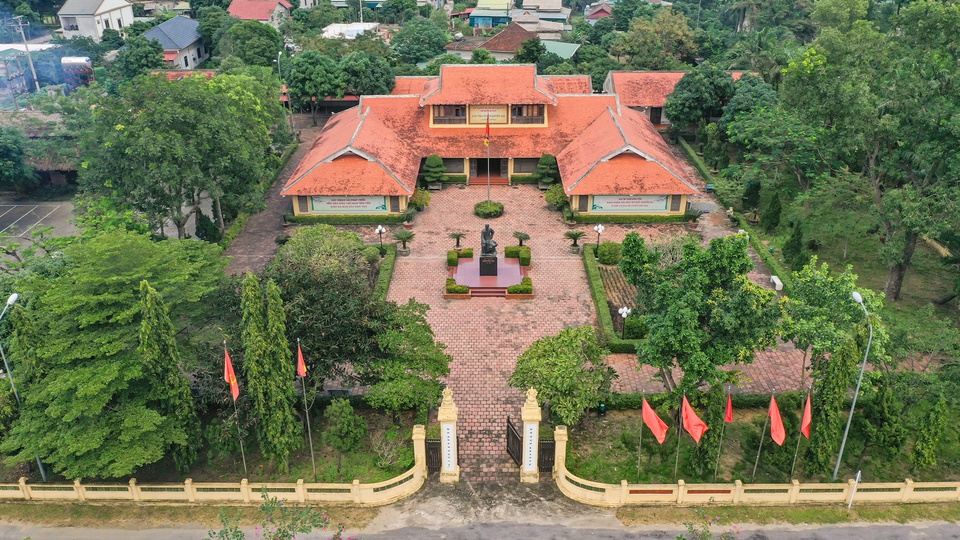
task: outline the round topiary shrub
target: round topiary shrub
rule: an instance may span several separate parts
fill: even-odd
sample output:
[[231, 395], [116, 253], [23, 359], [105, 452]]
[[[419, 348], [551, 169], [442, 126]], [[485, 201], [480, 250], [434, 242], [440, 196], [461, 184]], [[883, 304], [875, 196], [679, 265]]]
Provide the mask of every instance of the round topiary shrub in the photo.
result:
[[501, 216], [504, 211], [504, 207], [503, 203], [492, 201], [482, 201], [475, 204], [474, 209], [475, 215], [482, 218], [492, 218]]
[[611, 265], [618, 264], [620, 261], [621, 244], [615, 242], [605, 241], [600, 244], [597, 254], [599, 262], [606, 265]]

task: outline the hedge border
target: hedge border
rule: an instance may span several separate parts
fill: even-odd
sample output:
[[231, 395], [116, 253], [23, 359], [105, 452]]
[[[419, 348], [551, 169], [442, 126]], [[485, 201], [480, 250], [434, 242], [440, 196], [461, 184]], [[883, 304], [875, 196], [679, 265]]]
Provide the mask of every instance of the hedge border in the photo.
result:
[[635, 215], [613, 214], [587, 214], [581, 213], [576, 219], [577, 223], [590, 224], [598, 223], [609, 224], [655, 223], [674, 223], [687, 222], [691, 220], [690, 216], [686, 214], [671, 215], [667, 216], [659, 215]]
[[321, 224], [340, 225], [365, 224], [369, 225], [384, 224], [398, 224], [403, 223], [404, 216], [401, 214], [380, 214], [350, 215], [294, 215], [289, 213], [284, 215], [286, 222], [307, 225]]
[[617, 336], [613, 326], [613, 320], [607, 304], [607, 297], [596, 259], [593, 255], [593, 249], [589, 249], [597, 244], [585, 244], [582, 252], [582, 256], [591, 293], [597, 310], [600, 323], [600, 328], [607, 348], [614, 353], [636, 353], [636, 347], [644, 340], [630, 339], [622, 339]]
[[246, 222], [251, 215], [245, 212], [241, 212], [237, 216], [234, 221], [224, 234], [218, 244], [225, 252], [229, 247], [242, 230]]
[[515, 174], [510, 176], [510, 180], [511, 184], [517, 185], [526, 184], [532, 184], [536, 185], [539, 181], [531, 174]]
[[[769, 253], [768, 249], [761, 241], [763, 237], [743, 216], [735, 212], [732, 217], [736, 220], [738, 226], [748, 234], [750, 244], [761, 260], [770, 270], [773, 275], [777, 275], [783, 284], [784, 294], [792, 287], [792, 274], [786, 269]], [[679, 142], [689, 160], [702, 176], [706, 183], [716, 184], [715, 179], [704, 163], [685, 139], [680, 138]], [[719, 194], [714, 193], [724, 208], [729, 208], [734, 206], [727, 201], [721, 200]]]
[[467, 175], [461, 174], [452, 174], [450, 175], [445, 175], [441, 181], [442, 183], [449, 184], [467, 184]]
[[[374, 296], [380, 300], [385, 301], [387, 296], [395, 265], [397, 254], [397, 247], [395, 243], [384, 244], [385, 254], [381, 261], [378, 275], [374, 292]], [[376, 244], [370, 244], [376, 247], [380, 246]]]

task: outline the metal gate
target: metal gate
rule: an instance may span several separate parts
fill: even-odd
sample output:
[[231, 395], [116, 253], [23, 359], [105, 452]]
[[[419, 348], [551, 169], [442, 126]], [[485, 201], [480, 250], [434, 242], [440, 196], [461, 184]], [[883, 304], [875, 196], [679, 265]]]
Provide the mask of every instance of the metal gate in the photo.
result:
[[440, 439], [426, 439], [426, 458], [428, 473], [435, 473], [441, 471], [442, 464], [441, 443]]
[[538, 469], [540, 473], [552, 473], [555, 460], [556, 441], [552, 439], [539, 439], [538, 446]]
[[506, 439], [507, 441], [507, 453], [511, 456], [518, 466], [522, 464], [522, 438], [518, 430], [511, 421], [509, 417], [507, 417]]

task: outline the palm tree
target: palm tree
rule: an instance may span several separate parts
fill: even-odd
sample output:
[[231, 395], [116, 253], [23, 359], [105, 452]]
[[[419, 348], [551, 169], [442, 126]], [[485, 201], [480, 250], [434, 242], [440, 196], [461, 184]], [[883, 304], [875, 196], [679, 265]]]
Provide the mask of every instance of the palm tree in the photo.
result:
[[523, 247], [523, 242], [530, 239], [530, 235], [524, 232], [517, 231], [513, 233], [513, 237], [519, 240], [519, 246]]
[[466, 235], [465, 233], [461, 232], [455, 232], [449, 234], [449, 238], [456, 240], [456, 244], [455, 248], [458, 249], [461, 247], [460, 242]]
[[586, 233], [584, 231], [576, 230], [570, 230], [565, 233], [565, 237], [573, 241], [572, 247], [579, 247], [578, 241], [584, 237]]
[[397, 241], [401, 242], [401, 249], [406, 250], [407, 248], [407, 242], [412, 240], [415, 236], [414, 232], [408, 230], [402, 229], [394, 233], [394, 237]]

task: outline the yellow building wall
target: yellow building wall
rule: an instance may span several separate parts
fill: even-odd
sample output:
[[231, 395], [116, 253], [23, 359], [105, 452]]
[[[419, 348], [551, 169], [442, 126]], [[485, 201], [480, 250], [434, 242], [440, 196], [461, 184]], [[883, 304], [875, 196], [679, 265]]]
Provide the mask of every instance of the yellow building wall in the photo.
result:
[[[681, 215], [685, 213], [688, 199], [688, 195], [669, 195], [669, 198], [666, 211], [638, 212], [625, 212], [621, 213], [603, 212], [593, 212], [594, 215], [649, 215], [653, 216], [662, 215]], [[583, 214], [591, 213], [589, 209], [592, 207], [592, 199], [593, 195], [570, 196], [571, 208], [578, 211]], [[673, 211], [670, 210], [673, 200], [678, 197], [680, 198], [679, 210]], [[586, 203], [584, 206], [587, 210], [583, 211], [579, 210], [582, 199], [586, 199]]]
[[[310, 196], [292, 196], [293, 216], [326, 215], [377, 215], [375, 214], [339, 214], [329, 213], [311, 212]], [[405, 196], [399, 196], [399, 212], [389, 212], [389, 197], [388, 195], [388, 211], [385, 215], [396, 214], [404, 212], [408, 205], [409, 197]]]

